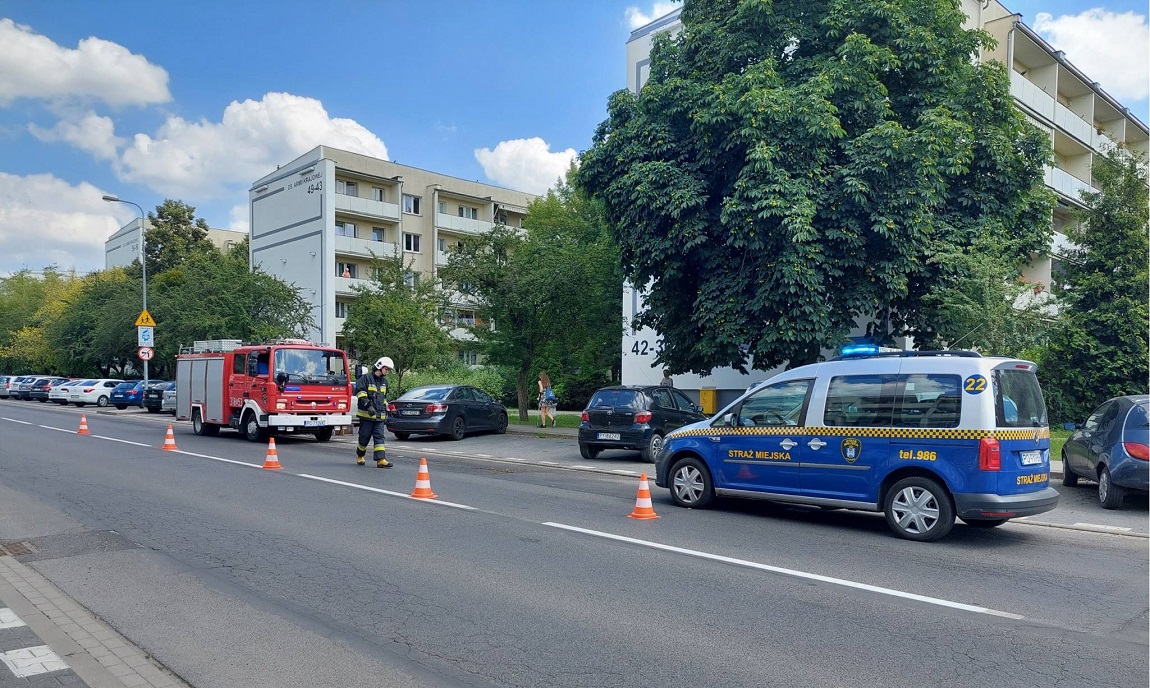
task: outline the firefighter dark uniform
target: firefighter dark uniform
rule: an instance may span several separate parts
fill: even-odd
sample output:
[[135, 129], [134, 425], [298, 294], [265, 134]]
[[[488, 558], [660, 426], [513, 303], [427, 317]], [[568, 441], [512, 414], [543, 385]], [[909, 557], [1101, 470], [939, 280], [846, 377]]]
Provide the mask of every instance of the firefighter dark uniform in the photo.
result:
[[365, 465], [365, 456], [369, 441], [374, 443], [373, 452], [377, 467], [390, 468], [394, 465], [387, 460], [384, 435], [387, 412], [387, 383], [385, 369], [391, 370], [391, 360], [385, 357], [377, 361], [371, 372], [365, 374], [358, 379], [355, 386], [355, 393], [358, 408], [357, 415], [360, 424], [356, 452], [357, 465]]

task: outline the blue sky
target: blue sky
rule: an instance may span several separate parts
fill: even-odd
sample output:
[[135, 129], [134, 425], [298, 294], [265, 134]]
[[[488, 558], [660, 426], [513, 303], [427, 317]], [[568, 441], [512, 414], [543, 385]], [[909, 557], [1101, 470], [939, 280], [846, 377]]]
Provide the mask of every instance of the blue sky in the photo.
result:
[[[649, 0], [447, 0], [420, 2], [349, 0], [339, 3], [280, 1], [0, 0], [0, 275], [51, 264], [84, 272], [103, 267], [103, 240], [136, 214], [130, 206], [101, 202], [102, 194], [116, 194], [151, 210], [169, 196], [187, 202], [213, 227], [247, 229], [247, 189], [252, 181], [320, 143], [375, 155], [428, 170], [532, 192], [543, 192], [589, 142], [611, 92], [625, 86], [625, 44], [632, 28], [668, 11], [674, 4]], [[1006, 4], [1137, 115], [1147, 121], [1147, 6], [1145, 0], [1109, 0], [1099, 3], [1058, 0], [1007, 0]]]

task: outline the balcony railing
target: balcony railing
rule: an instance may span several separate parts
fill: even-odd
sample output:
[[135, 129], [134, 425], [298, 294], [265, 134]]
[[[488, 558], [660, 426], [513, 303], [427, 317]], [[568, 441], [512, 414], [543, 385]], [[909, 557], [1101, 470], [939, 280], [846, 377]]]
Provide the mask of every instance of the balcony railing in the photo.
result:
[[435, 257], [436, 265], [447, 265], [449, 261], [449, 257], [448, 252], [444, 251], [436, 251]]
[[336, 254], [348, 254], [369, 257], [373, 254], [379, 257], [391, 257], [397, 254], [399, 249], [397, 244], [389, 242], [382, 242], [336, 235], [334, 243]]
[[1073, 136], [1085, 145], [1092, 145], [1095, 133], [1094, 128], [1086, 121], [1060, 103], [1055, 103], [1054, 123]]
[[1093, 134], [1092, 144], [1095, 151], [1105, 153], [1113, 149], [1116, 145], [1115, 141], [1106, 134], [1095, 131]]
[[335, 204], [336, 210], [366, 216], [383, 218], [398, 221], [400, 216], [398, 204], [376, 201], [338, 193], [335, 196]]
[[335, 290], [337, 294], [346, 295], [353, 295], [357, 292], [353, 291], [353, 287], [370, 287], [374, 283], [370, 280], [355, 278], [347, 278], [337, 275], [334, 279]]
[[1097, 190], [1091, 185], [1064, 171], [1055, 167], [1045, 166], [1045, 183], [1057, 192], [1081, 204], [1080, 192], [1085, 191], [1091, 192]]
[[495, 225], [490, 222], [460, 217], [443, 213], [436, 213], [436, 226], [460, 233], [473, 234], [480, 234], [491, 230]]
[[1036, 113], [1051, 121], [1054, 119], [1055, 99], [1017, 72], [1011, 71], [1010, 80], [1011, 95]]

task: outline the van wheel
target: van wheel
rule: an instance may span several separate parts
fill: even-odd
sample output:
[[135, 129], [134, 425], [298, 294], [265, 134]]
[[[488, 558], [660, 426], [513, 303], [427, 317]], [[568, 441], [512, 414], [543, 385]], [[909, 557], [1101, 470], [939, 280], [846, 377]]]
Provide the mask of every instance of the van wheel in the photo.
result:
[[1079, 477], [1070, 467], [1066, 458], [1065, 451], [1063, 451], [1061, 456], [1062, 460], [1063, 470], [1062, 485], [1070, 487], [1074, 487], [1078, 485]]
[[1098, 492], [1099, 500], [1103, 508], [1112, 510], [1121, 508], [1123, 504], [1126, 492], [1124, 488], [1113, 484], [1111, 476], [1108, 468], [1104, 466], [1098, 480]]
[[696, 458], [690, 457], [679, 460], [674, 465], [670, 472], [671, 495], [676, 504], [689, 508], [704, 508], [710, 505], [714, 500], [714, 493], [712, 480], [708, 470], [704, 464]]
[[647, 445], [642, 449], [642, 456], [643, 460], [649, 463], [654, 463], [664, 444], [664, 439], [662, 434], [657, 432], [652, 434], [651, 438]]
[[265, 436], [265, 431], [259, 425], [255, 414], [250, 411], [244, 415], [241, 427], [244, 435], [247, 440], [253, 442], [259, 442], [264, 440]]
[[323, 442], [330, 441], [334, 433], [334, 427], [328, 426], [316, 431], [315, 436], [318, 442]]
[[934, 480], [922, 477], [909, 477], [896, 483], [887, 493], [884, 506], [884, 512], [889, 526], [900, 537], [917, 541], [933, 541], [942, 538], [952, 529], [955, 521], [954, 509], [947, 491]]
[[217, 436], [219, 431], [219, 426], [214, 424], [204, 423], [198, 409], [193, 411], [192, 425], [194, 434], [201, 436]]
[[592, 445], [579, 444], [579, 449], [581, 457], [588, 460], [593, 460], [599, 455], [600, 451], [598, 448]]

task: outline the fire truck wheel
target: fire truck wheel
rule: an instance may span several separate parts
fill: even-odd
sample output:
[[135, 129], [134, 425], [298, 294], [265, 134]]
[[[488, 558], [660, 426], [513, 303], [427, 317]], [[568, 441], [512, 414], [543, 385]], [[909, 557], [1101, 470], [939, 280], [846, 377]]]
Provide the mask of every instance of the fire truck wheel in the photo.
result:
[[201, 418], [200, 411], [197, 409], [193, 411], [193, 417], [192, 421], [194, 434], [202, 436], [217, 436], [219, 431], [219, 426], [214, 424], [204, 423]]
[[325, 442], [329, 441], [332, 437], [334, 432], [334, 428], [330, 426], [318, 430], [315, 434], [316, 439], [320, 442]]
[[257, 442], [261, 442], [265, 440], [266, 435], [266, 431], [260, 427], [255, 414], [249, 411], [244, 416], [241, 426], [245, 437], [248, 441]]

